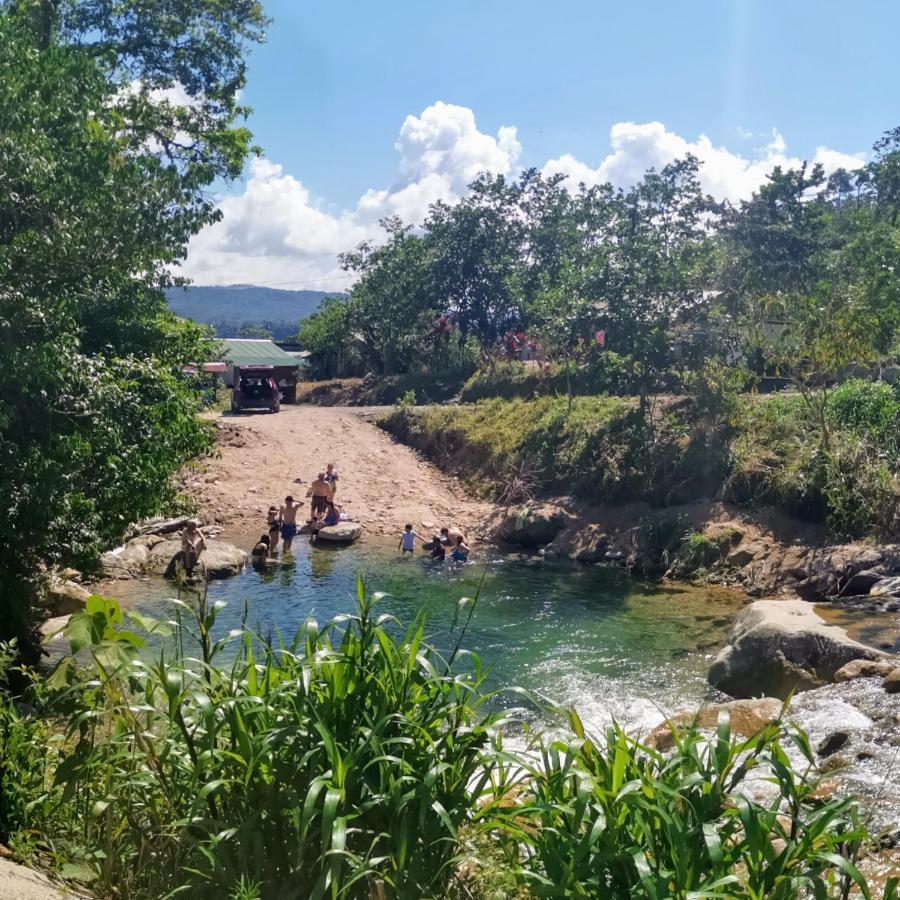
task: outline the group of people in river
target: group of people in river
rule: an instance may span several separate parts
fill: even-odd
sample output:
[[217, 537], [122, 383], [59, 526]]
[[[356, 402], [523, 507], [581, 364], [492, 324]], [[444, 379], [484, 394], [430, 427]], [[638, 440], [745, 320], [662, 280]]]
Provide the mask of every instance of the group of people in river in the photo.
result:
[[407, 523], [397, 545], [403, 555], [415, 553], [417, 540], [422, 541], [423, 550], [429, 551], [432, 559], [441, 561], [445, 560], [448, 554], [455, 561], [463, 562], [467, 561], [470, 550], [466, 536], [463, 532], [456, 528], [442, 527], [439, 534], [434, 534], [428, 541], [415, 531], [412, 524]]
[[[267, 514], [266, 533], [262, 535], [250, 554], [256, 560], [274, 558], [280, 542], [285, 555], [291, 551], [293, 541], [301, 527], [298, 523], [298, 514], [305, 504], [288, 494], [280, 506], [270, 506]], [[306, 529], [314, 541], [319, 530], [349, 520], [342, 508], [334, 501], [339, 477], [333, 463], [328, 463], [324, 471], [319, 472], [307, 489], [306, 496], [310, 501], [310, 514], [306, 521]]]

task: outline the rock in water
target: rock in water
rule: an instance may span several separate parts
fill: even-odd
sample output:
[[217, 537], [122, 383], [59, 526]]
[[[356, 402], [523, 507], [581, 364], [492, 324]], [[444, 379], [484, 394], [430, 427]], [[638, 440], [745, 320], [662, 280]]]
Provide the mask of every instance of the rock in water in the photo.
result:
[[822, 740], [817, 748], [817, 754], [822, 757], [828, 757], [844, 747], [850, 739], [849, 733], [845, 731], [837, 731], [830, 734]]
[[324, 527], [317, 532], [316, 539], [329, 542], [350, 544], [357, 540], [360, 536], [362, 532], [362, 525], [354, 522], [342, 522], [336, 525]]
[[51, 618], [66, 616], [73, 614], [81, 610], [90, 596], [90, 592], [80, 585], [66, 579], [52, 578], [46, 590], [46, 601], [44, 605], [48, 611]]
[[854, 680], [860, 678], [871, 678], [878, 677], [883, 678], [890, 674], [896, 667], [896, 662], [888, 660], [877, 660], [857, 659], [846, 664], [837, 671], [834, 676], [834, 682], [839, 683]]
[[565, 510], [555, 504], [536, 504], [526, 506], [506, 517], [498, 529], [497, 538], [522, 547], [536, 547], [549, 544], [568, 523], [571, 517]]
[[754, 601], [739, 614], [732, 628], [726, 647], [720, 652], [709, 671], [708, 680], [715, 687], [737, 697], [771, 696], [783, 698], [793, 691], [810, 689], [831, 682], [838, 670], [853, 659], [882, 660], [889, 658], [885, 653], [852, 640], [842, 628], [824, 623], [810, 604], [802, 600], [780, 601]]
[[882, 685], [887, 693], [900, 693], [900, 667], [896, 668], [884, 678]]
[[900, 577], [895, 576], [880, 579], [870, 588], [869, 594], [873, 596], [888, 596], [900, 594]]
[[[240, 573], [248, 558], [248, 553], [226, 542], [215, 539], [207, 539], [206, 548], [199, 558], [198, 569], [211, 579], [226, 578]], [[149, 552], [149, 556], [143, 567], [144, 574], [160, 576], [165, 574], [173, 559], [181, 553], [181, 540], [166, 540], [155, 544]]]
[[675, 742], [673, 731], [681, 730], [694, 724], [699, 728], [713, 728], [717, 726], [719, 715], [724, 712], [728, 714], [732, 733], [750, 737], [779, 717], [783, 706], [783, 701], [770, 697], [744, 699], [703, 707], [695, 713], [680, 712], [656, 726], [641, 743], [662, 752], [670, 750]]

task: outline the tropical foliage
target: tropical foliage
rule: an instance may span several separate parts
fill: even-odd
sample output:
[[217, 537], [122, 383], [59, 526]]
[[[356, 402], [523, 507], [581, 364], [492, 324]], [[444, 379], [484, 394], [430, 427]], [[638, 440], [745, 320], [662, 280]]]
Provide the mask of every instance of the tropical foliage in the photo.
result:
[[[878, 846], [862, 827], [858, 807], [849, 799], [820, 800], [814, 793], [814, 756], [802, 732], [776, 721], [751, 738], [738, 739], [723, 716], [711, 740], [691, 728], [674, 736], [674, 750], [663, 754], [613, 726], [605, 735], [589, 736], [574, 712], [553, 732], [524, 739], [518, 752], [503, 746], [501, 731], [527, 720], [488, 692], [478, 659], [460, 650], [475, 604], [461, 601], [459, 625], [443, 654], [427, 643], [422, 618], [408, 627], [377, 612], [378, 595], [367, 596], [360, 583], [357, 612], [322, 625], [310, 620], [288, 642], [266, 642], [245, 628], [219, 638], [216, 607], [200, 596], [183, 598], [169, 624], [122, 612], [116, 602], [95, 596], [65, 629], [74, 652], [24, 698], [50, 715], [37, 719], [7, 701], [0, 709], [0, 830], [18, 855], [39, 856], [106, 897], [306, 898], [564, 896], [634, 898], [847, 896], [850, 888], [870, 896], [856, 862]], [[804, 759], [805, 774], [791, 767], [787, 745]], [[773, 782], [770, 800], [759, 792], [760, 778]], [[162, 643], [153, 662], [145, 641]]]
[[23, 650], [29, 646], [31, 600], [40, 583], [44, 565], [89, 566], [99, 548], [119, 538], [127, 522], [155, 512], [171, 500], [170, 474], [207, 445], [207, 434], [195, 414], [198, 403], [181, 375], [184, 364], [210, 357], [203, 331], [169, 315], [163, 292], [191, 236], [217, 215], [207, 186], [239, 174], [251, 144], [237, 99], [244, 76], [243, 48], [258, 37], [264, 21], [258, 4], [246, 0], [111, 4], [101, 0], [1, 0], [0, 5], [0, 285], [0, 474], [5, 513], [0, 518], [0, 614], [2, 633], [18, 635]]

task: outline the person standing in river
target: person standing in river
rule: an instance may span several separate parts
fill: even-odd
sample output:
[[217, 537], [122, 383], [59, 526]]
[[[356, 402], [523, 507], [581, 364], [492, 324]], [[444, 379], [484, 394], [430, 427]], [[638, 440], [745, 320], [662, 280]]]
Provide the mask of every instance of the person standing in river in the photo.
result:
[[331, 486], [325, 478], [325, 472], [320, 472], [307, 490], [306, 496], [311, 498], [311, 516], [314, 521], [325, 514], [328, 503], [333, 499], [333, 494]]
[[272, 554], [277, 550], [281, 527], [281, 521], [279, 515], [279, 509], [273, 505], [269, 507], [267, 518], [267, 529], [269, 541], [269, 548]]
[[297, 531], [296, 518], [297, 512], [303, 504], [295, 502], [293, 496], [289, 495], [285, 499], [285, 503], [280, 507], [281, 533], [284, 553], [288, 553], [291, 548], [293, 539], [296, 535]]

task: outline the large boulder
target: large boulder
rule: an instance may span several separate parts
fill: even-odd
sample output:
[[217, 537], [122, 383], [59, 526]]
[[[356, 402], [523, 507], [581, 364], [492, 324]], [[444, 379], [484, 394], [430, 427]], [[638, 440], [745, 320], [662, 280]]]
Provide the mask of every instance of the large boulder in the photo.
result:
[[801, 600], [783, 601], [755, 601], [739, 614], [732, 628], [726, 647], [720, 652], [709, 671], [708, 680], [715, 687], [735, 697], [770, 696], [784, 698], [793, 691], [810, 689], [831, 682], [838, 670], [854, 659], [887, 659], [887, 654], [852, 640], [842, 628], [825, 623], [816, 613], [813, 606]]
[[[247, 562], [248, 553], [226, 542], [215, 539], [207, 539], [206, 548], [200, 557], [198, 569], [210, 579], [224, 578], [239, 574]], [[181, 556], [181, 540], [164, 540], [156, 543], [149, 549], [148, 557], [143, 566], [143, 574], [163, 576], [170, 571], [174, 561]]]
[[46, 587], [43, 605], [51, 618], [66, 616], [73, 614], [81, 610], [90, 596], [90, 592], [80, 585], [70, 580], [52, 577]]
[[362, 532], [362, 525], [355, 522], [342, 522], [336, 525], [324, 527], [318, 530], [316, 536], [316, 540], [323, 540], [327, 542], [348, 544], [352, 543], [358, 539]]
[[504, 519], [497, 532], [497, 538], [521, 547], [532, 548], [546, 545], [552, 542], [571, 520], [571, 516], [562, 508], [554, 504], [544, 503], [542, 504], [529, 504]]

